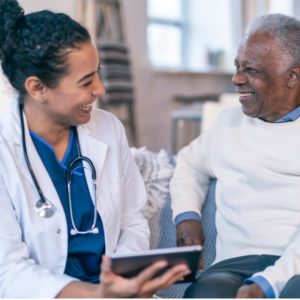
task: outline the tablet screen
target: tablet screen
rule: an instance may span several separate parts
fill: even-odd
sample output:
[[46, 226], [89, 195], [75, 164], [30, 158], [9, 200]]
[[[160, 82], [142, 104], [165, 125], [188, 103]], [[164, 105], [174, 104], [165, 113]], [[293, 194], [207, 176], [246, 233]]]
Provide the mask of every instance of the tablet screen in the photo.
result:
[[[183, 247], [166, 248], [158, 249], [154, 249], [145, 251], [141, 251], [125, 255], [115, 254], [111, 256], [112, 266], [112, 270], [117, 274], [121, 275], [125, 277], [131, 277], [135, 276], [144, 269], [151, 264], [160, 260], [164, 260], [168, 262], [168, 266], [165, 268], [169, 268], [178, 264], [182, 263], [186, 263], [192, 272], [186, 279], [186, 281], [192, 281], [198, 268], [202, 247], [200, 246], [187, 246]], [[160, 273], [164, 273], [165, 269], [160, 272]]]

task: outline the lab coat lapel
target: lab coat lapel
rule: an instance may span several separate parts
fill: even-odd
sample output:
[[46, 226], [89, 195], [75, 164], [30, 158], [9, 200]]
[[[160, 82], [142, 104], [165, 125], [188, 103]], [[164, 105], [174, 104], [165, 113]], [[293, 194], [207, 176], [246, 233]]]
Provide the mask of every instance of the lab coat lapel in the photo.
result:
[[[86, 125], [80, 125], [77, 129], [80, 146], [81, 152], [83, 156], [85, 156], [91, 160], [96, 170], [97, 184], [97, 190], [99, 193], [99, 184], [100, 184], [103, 171], [104, 163], [106, 158], [108, 147], [105, 143], [93, 137], [88, 126]], [[91, 178], [90, 168], [85, 162], [85, 174], [90, 193], [90, 194], [94, 196], [93, 185]], [[97, 202], [97, 206], [100, 214], [103, 213], [101, 204]]]

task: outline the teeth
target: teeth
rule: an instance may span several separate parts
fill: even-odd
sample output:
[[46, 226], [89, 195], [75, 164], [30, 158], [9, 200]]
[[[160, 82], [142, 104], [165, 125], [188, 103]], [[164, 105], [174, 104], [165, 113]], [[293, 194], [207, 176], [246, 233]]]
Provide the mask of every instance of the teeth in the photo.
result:
[[88, 104], [84, 105], [81, 105], [81, 108], [85, 110], [87, 110], [91, 108], [92, 106], [92, 104]]
[[239, 93], [240, 97], [248, 97], [253, 95], [253, 93]]

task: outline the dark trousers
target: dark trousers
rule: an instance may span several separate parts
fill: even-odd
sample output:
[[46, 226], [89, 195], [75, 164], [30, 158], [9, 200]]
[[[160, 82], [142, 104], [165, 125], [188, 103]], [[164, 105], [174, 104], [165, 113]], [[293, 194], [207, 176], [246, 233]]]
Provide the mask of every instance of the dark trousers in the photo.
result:
[[[212, 266], [202, 273], [197, 280], [188, 287], [184, 295], [184, 298], [235, 298], [237, 291], [243, 284], [245, 279], [251, 277], [254, 273], [262, 271], [267, 267], [274, 264], [279, 257], [280, 256], [266, 255], [250, 255], [230, 259], [222, 261]], [[286, 285], [280, 296], [282, 298], [300, 298], [300, 275], [292, 278]]]

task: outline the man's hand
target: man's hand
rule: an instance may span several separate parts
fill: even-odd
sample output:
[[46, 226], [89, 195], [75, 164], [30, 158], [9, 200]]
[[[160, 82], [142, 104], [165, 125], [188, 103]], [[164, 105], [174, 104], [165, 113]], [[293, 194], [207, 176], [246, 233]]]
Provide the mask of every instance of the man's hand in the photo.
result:
[[[204, 236], [201, 224], [198, 221], [194, 220], [187, 220], [180, 223], [176, 226], [176, 242], [177, 246], [185, 246], [198, 245], [202, 245], [203, 247], [204, 241]], [[204, 267], [204, 262], [203, 257], [202, 257], [199, 263], [199, 268], [201, 271]]]
[[265, 298], [264, 292], [263, 291], [258, 284], [252, 284], [250, 285], [244, 285], [239, 288], [236, 295], [236, 298]]
[[203, 245], [204, 243], [204, 236], [201, 224], [198, 221], [194, 220], [189, 220], [179, 223], [176, 227], [176, 243], [178, 247], [182, 246], [199, 245]]

